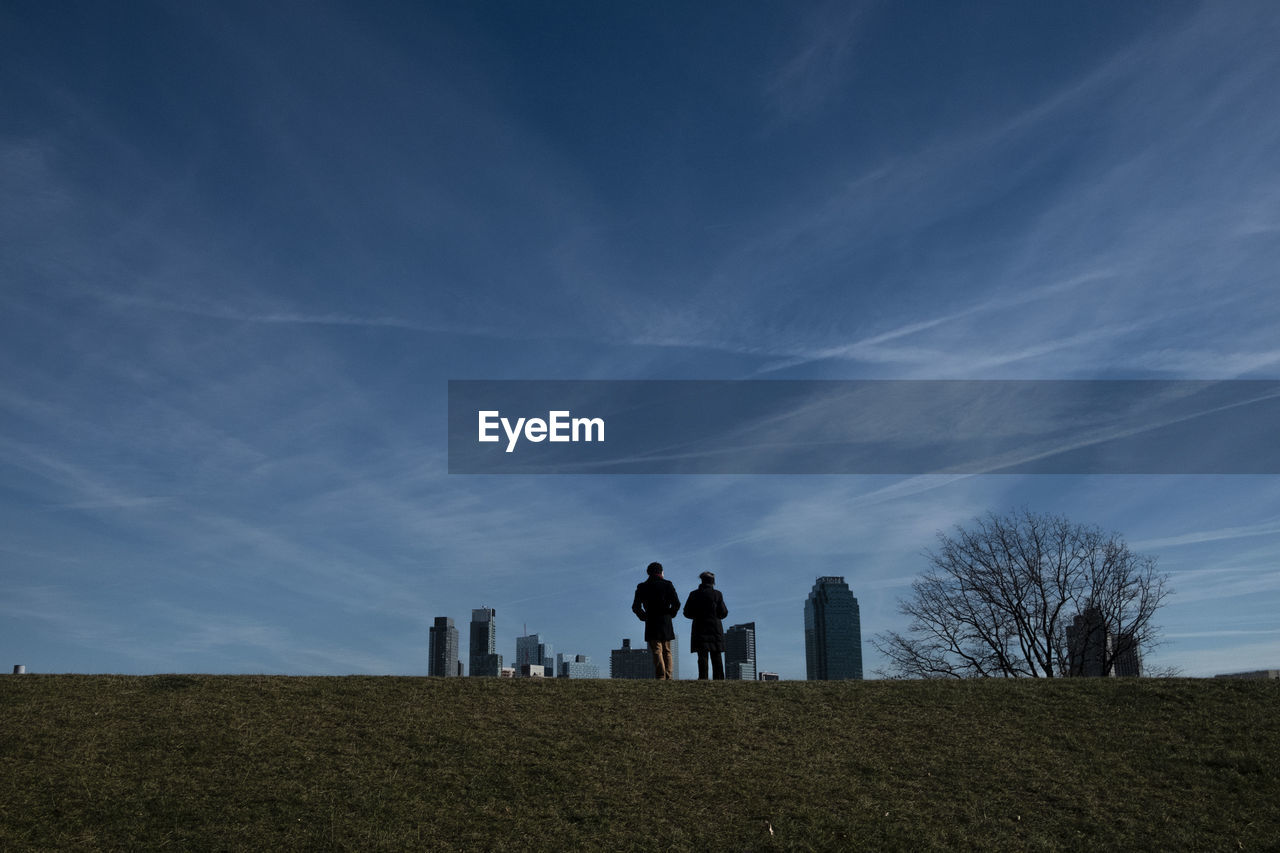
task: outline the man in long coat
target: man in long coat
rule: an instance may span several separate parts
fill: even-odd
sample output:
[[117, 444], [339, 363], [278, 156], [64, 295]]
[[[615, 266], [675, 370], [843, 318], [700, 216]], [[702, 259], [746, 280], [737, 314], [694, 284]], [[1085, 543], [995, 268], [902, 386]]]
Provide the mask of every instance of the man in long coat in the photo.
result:
[[729, 614], [721, 593], [714, 588], [715, 574], [707, 571], [700, 574], [701, 585], [690, 593], [683, 608], [683, 614], [692, 620], [690, 649], [698, 653], [698, 678], [705, 681], [708, 677], [708, 658], [710, 658], [711, 670], [715, 680], [723, 680], [725, 676], [722, 654], [724, 650], [724, 632], [721, 620]]
[[656, 679], [669, 681], [672, 677], [673, 667], [671, 643], [675, 636], [671, 619], [680, 612], [680, 601], [674, 585], [663, 577], [663, 566], [656, 561], [647, 566], [648, 579], [637, 586], [631, 610], [645, 623], [644, 638], [652, 654]]

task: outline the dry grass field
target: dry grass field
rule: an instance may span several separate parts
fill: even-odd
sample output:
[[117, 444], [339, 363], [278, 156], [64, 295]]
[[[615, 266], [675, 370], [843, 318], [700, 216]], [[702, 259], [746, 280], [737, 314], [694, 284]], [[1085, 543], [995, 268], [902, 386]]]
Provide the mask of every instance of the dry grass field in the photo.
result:
[[1087, 680], [958, 682], [732, 683], [331, 677], [26, 675], [0, 678], [0, 850], [351, 850], [1273, 850], [1280, 849], [1280, 683], [1219, 680]]

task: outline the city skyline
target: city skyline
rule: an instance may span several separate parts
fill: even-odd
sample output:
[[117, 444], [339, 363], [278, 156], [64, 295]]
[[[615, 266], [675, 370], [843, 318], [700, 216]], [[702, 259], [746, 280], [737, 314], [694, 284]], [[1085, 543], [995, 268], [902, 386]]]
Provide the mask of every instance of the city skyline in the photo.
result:
[[[1000, 419], [925, 406], [913, 424], [891, 405], [832, 409], [716, 410], [732, 445], [671, 435], [644, 452], [691, 474], [449, 474], [450, 381], [895, 381], [985, 380], [1045, 382], [1056, 406], [1029, 409], [1043, 453], [1096, 459], [1115, 471], [1185, 427], [1191, 453], [1249, 458], [1276, 446], [1268, 419], [1216, 433], [1206, 418], [1144, 426], [1118, 460], [1086, 443], [1064, 387], [1081, 380], [1280, 380], [1280, 109], [1280, 19], [1270, 1], [984, 5], [871, 3], [502, 5], [318, 0], [313, 5], [65, 2], [0, 6], [5, 85], [0, 87], [0, 295], [0, 654], [34, 672], [421, 674], [433, 615], [453, 613], [459, 632], [477, 602], [498, 612], [493, 653], [512, 658], [521, 624], [601, 663], [620, 638], [641, 636], [624, 609], [649, 560], [661, 561], [683, 597], [711, 570], [735, 623], [754, 621], [761, 668], [797, 680], [807, 672], [800, 613], [814, 577], [845, 576], [858, 595], [864, 638], [907, 628], [899, 609], [939, 532], [1022, 507], [1120, 533], [1133, 551], [1155, 557], [1173, 592], [1156, 617], [1165, 643], [1143, 654], [1142, 669], [1200, 676], [1280, 667], [1280, 475], [910, 472], [915, 440], [960, 435], [997, 458], [1013, 439]], [[819, 449], [842, 423], [894, 438], [904, 469], [876, 475], [714, 474], [728, 446], [743, 470], [785, 448]], [[624, 423], [566, 400], [537, 400], [511, 419], [574, 409], [593, 441], [563, 448], [610, 450]], [[687, 411], [648, 411], [654, 435]], [[535, 446], [527, 424], [512, 458]], [[885, 663], [867, 643], [866, 674]]]

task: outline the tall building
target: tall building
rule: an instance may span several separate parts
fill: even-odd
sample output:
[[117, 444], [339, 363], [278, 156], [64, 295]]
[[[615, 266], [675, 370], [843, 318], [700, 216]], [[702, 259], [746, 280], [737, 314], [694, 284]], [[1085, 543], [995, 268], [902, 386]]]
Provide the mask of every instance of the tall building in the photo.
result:
[[542, 642], [537, 633], [517, 638], [515, 666], [518, 675], [522, 672], [522, 667], [526, 665], [538, 665], [543, 667], [546, 674], [550, 677], [555, 673], [555, 661], [551, 644]]
[[1110, 650], [1110, 636], [1101, 611], [1093, 606], [1075, 616], [1071, 625], [1066, 628], [1066, 635], [1069, 675], [1075, 677], [1101, 677], [1109, 674], [1106, 665], [1107, 656]]
[[825, 576], [817, 579], [804, 605], [807, 679], [812, 680], [863, 679], [859, 605], [842, 576]]
[[[623, 639], [622, 648], [611, 651], [610, 664], [610, 678], [635, 679], [654, 679], [654, 667], [652, 655], [646, 645], [638, 648], [632, 648], [630, 639]], [[679, 679], [678, 662], [678, 639], [673, 639], [671, 643], [673, 667], [672, 678]]]
[[599, 668], [591, 662], [590, 657], [585, 655], [578, 655], [570, 656], [558, 653], [555, 675], [561, 678], [579, 679], [586, 678], [599, 678]]
[[725, 674], [727, 680], [756, 680], [756, 631], [754, 621], [732, 626], [725, 633]]
[[1141, 656], [1138, 641], [1130, 634], [1122, 634], [1115, 639], [1115, 653], [1113, 667], [1113, 674], [1119, 677], [1139, 677], [1141, 673]]
[[496, 653], [496, 611], [490, 608], [472, 609], [472, 618], [470, 628], [469, 676], [479, 676], [496, 677], [500, 675], [502, 668], [502, 656]]
[[436, 617], [429, 633], [429, 652], [428, 675], [440, 677], [460, 675], [459, 644], [459, 634], [451, 617]]
[[1066, 628], [1066, 640], [1068, 656], [1068, 675], [1075, 677], [1141, 676], [1141, 660], [1139, 644], [1132, 634], [1122, 634], [1118, 636], [1112, 633], [1101, 610], [1096, 607], [1087, 607], [1084, 612], [1076, 615], [1071, 625]]

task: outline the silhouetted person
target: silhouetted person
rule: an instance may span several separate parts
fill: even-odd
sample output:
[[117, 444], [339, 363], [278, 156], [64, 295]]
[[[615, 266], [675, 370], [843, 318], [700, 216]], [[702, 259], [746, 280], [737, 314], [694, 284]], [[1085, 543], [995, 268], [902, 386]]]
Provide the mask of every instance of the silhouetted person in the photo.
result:
[[705, 681], [708, 677], [708, 658], [710, 658], [711, 670], [715, 680], [723, 680], [725, 676], [722, 654], [724, 650], [724, 629], [721, 621], [728, 613], [721, 593], [714, 588], [715, 574], [707, 571], [700, 574], [701, 585], [690, 593], [683, 608], [683, 614], [692, 620], [690, 648], [698, 654], [698, 678]]
[[663, 577], [663, 566], [656, 561], [647, 566], [648, 579], [637, 585], [632, 607], [633, 612], [645, 623], [644, 637], [653, 658], [656, 679], [669, 681], [672, 677], [673, 667], [671, 643], [675, 636], [671, 619], [680, 612], [680, 601], [674, 585]]

